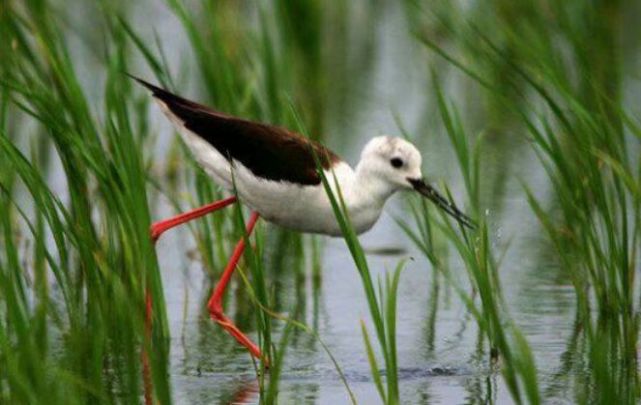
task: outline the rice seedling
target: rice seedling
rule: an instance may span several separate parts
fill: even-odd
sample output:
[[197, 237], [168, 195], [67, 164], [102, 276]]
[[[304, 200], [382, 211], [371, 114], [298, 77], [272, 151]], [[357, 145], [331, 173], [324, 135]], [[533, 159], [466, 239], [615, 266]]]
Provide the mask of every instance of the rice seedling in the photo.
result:
[[[540, 403], [539, 391], [534, 360], [528, 345], [516, 326], [506, 316], [498, 273], [498, 263], [494, 255], [487, 225], [484, 219], [480, 221], [479, 229], [469, 234], [466, 229], [451, 223], [441, 214], [442, 222], [437, 221], [425, 204], [418, 207], [412, 203], [411, 209], [415, 222], [420, 225], [417, 231], [407, 222], [396, 220], [402, 228], [426, 256], [435, 268], [454, 288], [473, 316], [484, 336], [488, 339], [490, 359], [492, 363], [500, 362], [500, 369], [513, 399], [518, 403]], [[467, 193], [470, 197], [472, 212], [479, 213], [480, 162], [479, 155], [481, 139], [476, 140], [473, 146], [469, 145], [468, 137], [454, 108], [449, 106], [434, 74], [433, 81], [436, 87], [436, 99], [447, 134], [455, 150]], [[443, 258], [437, 254], [438, 238], [435, 234], [435, 230], [452, 244], [466, 268], [469, 281], [473, 292], [469, 294], [456, 280], [448, 269]], [[481, 305], [474, 301], [477, 293]]]
[[[29, 159], [14, 146], [5, 132], [0, 137], [3, 160], [17, 176], [33, 204], [22, 208], [10, 194], [4, 194], [2, 215], [4, 240], [3, 269], [9, 300], [4, 303], [4, 314], [14, 314], [3, 326], [2, 357], [15, 366], [3, 379], [2, 394], [8, 402], [35, 402], [64, 403], [121, 398], [136, 402], [140, 392], [140, 345], [153, 346], [149, 360], [153, 365], [153, 380], [156, 398], [168, 403], [170, 396], [167, 374], [167, 329], [163, 304], [154, 311], [154, 334], [148, 337], [144, 332], [144, 286], [149, 286], [155, 301], [163, 303], [163, 291], [148, 233], [149, 219], [144, 170], [142, 163], [144, 134], [133, 135], [136, 121], [127, 108], [128, 88], [120, 78], [126, 64], [124, 36], [114, 33], [112, 45], [105, 50], [109, 58], [105, 83], [103, 115], [98, 119], [92, 112], [93, 106], [81, 87], [58, 21], [45, 2], [28, 1], [19, 8], [9, 3], [4, 11], [12, 22], [9, 32], [14, 54], [2, 85], [13, 106], [38, 122], [38, 139], [48, 139], [65, 175], [66, 203], [52, 192], [38, 159]], [[24, 255], [16, 237], [26, 232], [34, 243], [34, 267], [16, 260]], [[11, 179], [3, 179], [3, 190], [12, 190]], [[56, 289], [50, 291], [49, 278], [55, 278]], [[31, 285], [30, 276], [34, 275], [38, 283]]]
[[[629, 116], [620, 94], [621, 77], [611, 62], [614, 58], [616, 16], [621, 11], [618, 4], [601, 4], [594, 7], [583, 4], [549, 4], [549, 13], [541, 13], [538, 2], [524, 2], [519, 6], [503, 10], [486, 7], [486, 17], [480, 21], [456, 23], [439, 15], [432, 15], [452, 37], [469, 62], [463, 63], [449, 50], [420, 33], [418, 38], [484, 88], [501, 108], [515, 116], [518, 124], [527, 134], [553, 187], [554, 200], [550, 208], [537, 198], [528, 185], [524, 186], [528, 201], [556, 250], [561, 269], [567, 273], [575, 289], [579, 319], [588, 344], [584, 354], [591, 370], [587, 381], [579, 383], [589, 388], [589, 394], [578, 397], [580, 401], [614, 398], [625, 403], [635, 403], [639, 396], [636, 344], [639, 330], [635, 296], [635, 276], [639, 237], [639, 207], [634, 185], [640, 180], [629, 151], [638, 149], [638, 126]], [[486, 30], [483, 23], [499, 28]], [[445, 119], [448, 135], [453, 132]], [[452, 138], [452, 144], [458, 149], [458, 142]], [[500, 71], [500, 77], [491, 75]]]

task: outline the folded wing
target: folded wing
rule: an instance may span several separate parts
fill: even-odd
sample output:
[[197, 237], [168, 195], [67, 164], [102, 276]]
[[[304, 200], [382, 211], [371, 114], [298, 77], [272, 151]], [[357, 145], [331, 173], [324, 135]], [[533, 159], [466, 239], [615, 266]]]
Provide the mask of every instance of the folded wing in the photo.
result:
[[140, 79], [133, 77], [141, 84], [148, 88], [159, 101], [165, 104], [169, 111], [190, 131], [205, 140], [232, 163], [238, 161], [250, 170], [254, 175], [268, 180], [289, 182], [304, 185], [318, 185], [321, 180], [317, 172], [317, 165], [313, 155], [316, 154], [323, 169], [329, 169], [333, 164], [340, 162], [340, 158], [327, 148], [296, 133], [280, 127], [249, 121], [218, 112], [200, 104], [190, 101]]

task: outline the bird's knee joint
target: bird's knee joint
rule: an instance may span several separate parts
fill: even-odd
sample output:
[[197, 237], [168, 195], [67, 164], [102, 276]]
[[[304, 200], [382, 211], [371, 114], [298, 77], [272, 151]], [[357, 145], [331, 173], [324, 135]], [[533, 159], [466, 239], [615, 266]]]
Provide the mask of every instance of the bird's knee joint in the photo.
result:
[[213, 304], [209, 306], [209, 311], [211, 316], [213, 320], [218, 321], [222, 321], [225, 317], [224, 315], [222, 306], [219, 304]]

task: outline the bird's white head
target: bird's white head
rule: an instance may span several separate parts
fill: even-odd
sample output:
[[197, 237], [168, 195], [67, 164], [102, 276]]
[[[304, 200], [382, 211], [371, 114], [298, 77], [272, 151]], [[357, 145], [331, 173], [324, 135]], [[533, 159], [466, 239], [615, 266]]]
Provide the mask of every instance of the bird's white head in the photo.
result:
[[378, 136], [369, 141], [363, 150], [361, 156], [361, 160], [356, 171], [368, 182], [377, 182], [388, 187], [390, 193], [403, 189], [414, 188], [408, 179], [422, 179], [421, 169], [422, 159], [421, 154], [415, 146], [409, 142], [399, 137], [383, 136]]
[[359, 180], [366, 184], [367, 191], [378, 201], [383, 201], [396, 191], [405, 190], [414, 190], [430, 200], [461, 223], [470, 228], [474, 228], [474, 222], [463, 213], [450, 201], [442, 196], [431, 186], [424, 181], [421, 169], [422, 159], [420, 152], [413, 144], [399, 137], [382, 136], [371, 139], [365, 147], [361, 155], [361, 159], [356, 169]]

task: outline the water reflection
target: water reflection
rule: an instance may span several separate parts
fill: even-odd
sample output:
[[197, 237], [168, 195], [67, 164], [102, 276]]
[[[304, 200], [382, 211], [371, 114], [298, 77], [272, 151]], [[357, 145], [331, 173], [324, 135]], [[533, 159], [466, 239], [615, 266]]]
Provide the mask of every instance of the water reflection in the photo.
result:
[[579, 369], [577, 361], [580, 361], [580, 355], [581, 351], [579, 346], [582, 345], [583, 336], [581, 333], [583, 326], [577, 313], [574, 323], [573, 332], [568, 338], [565, 346], [565, 350], [560, 357], [560, 363], [556, 371], [552, 372], [549, 378], [544, 379], [547, 383], [544, 389], [544, 397], [549, 398], [559, 397], [568, 386], [573, 374], [578, 377], [583, 374]]
[[426, 358], [432, 360], [434, 359], [435, 342], [437, 325], [437, 317], [439, 305], [441, 276], [437, 273], [435, 273], [431, 282], [431, 290], [429, 298], [427, 315], [425, 327]]
[[260, 389], [258, 380], [254, 379], [250, 379], [245, 381], [239, 381], [236, 388], [233, 393], [229, 398], [223, 398], [218, 402], [221, 404], [227, 404], [231, 405], [236, 404], [240, 405], [247, 404], [254, 404], [259, 402], [259, 395]]

